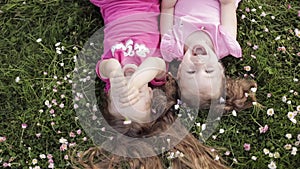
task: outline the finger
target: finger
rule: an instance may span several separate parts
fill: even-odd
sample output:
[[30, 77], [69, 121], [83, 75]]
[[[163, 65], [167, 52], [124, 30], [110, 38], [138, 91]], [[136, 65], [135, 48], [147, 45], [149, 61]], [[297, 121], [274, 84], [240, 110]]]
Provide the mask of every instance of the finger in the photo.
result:
[[132, 102], [130, 101], [135, 100], [140, 98], [138, 94], [134, 95], [130, 95], [126, 97], [120, 97], [120, 101], [121, 103]]
[[136, 103], [138, 102], [139, 98], [136, 98], [132, 100], [121, 104], [121, 107], [125, 107], [132, 106]]

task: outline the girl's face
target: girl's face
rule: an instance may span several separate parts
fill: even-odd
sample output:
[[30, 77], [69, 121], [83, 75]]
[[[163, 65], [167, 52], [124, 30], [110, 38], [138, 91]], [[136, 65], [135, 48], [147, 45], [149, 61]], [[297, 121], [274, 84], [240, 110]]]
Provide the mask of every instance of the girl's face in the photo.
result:
[[221, 96], [221, 90], [223, 82], [224, 74], [222, 65], [220, 64], [216, 55], [213, 51], [205, 42], [201, 43], [198, 42], [197, 44], [187, 48], [181, 64], [179, 67], [178, 72], [179, 88], [180, 86], [181, 96], [186, 100], [192, 102], [189, 104], [196, 106], [201, 102], [201, 99], [205, 100], [216, 99]]

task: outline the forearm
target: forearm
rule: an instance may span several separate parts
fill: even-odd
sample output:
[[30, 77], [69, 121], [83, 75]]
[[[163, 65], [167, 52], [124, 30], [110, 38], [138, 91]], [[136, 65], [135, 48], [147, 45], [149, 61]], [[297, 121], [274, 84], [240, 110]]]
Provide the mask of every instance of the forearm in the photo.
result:
[[160, 23], [160, 29], [161, 35], [163, 35], [168, 32], [168, 30], [172, 29], [173, 25], [174, 15], [173, 17], [174, 13], [174, 7], [168, 8], [163, 8], [163, 6], [161, 10]]
[[221, 25], [223, 25], [226, 30], [235, 38], [236, 38], [237, 34], [237, 23], [236, 10], [235, 1], [229, 0], [225, 0], [221, 1]]
[[155, 78], [162, 78], [166, 71], [166, 64], [164, 60], [160, 58], [156, 57], [149, 57], [141, 64], [132, 76], [129, 81], [128, 84], [129, 87], [133, 86], [139, 89], [140, 88]]

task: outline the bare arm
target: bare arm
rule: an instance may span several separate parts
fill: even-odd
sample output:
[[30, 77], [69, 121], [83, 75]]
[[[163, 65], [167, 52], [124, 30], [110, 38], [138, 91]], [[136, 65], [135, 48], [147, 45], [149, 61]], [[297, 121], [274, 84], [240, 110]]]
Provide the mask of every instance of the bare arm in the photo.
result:
[[237, 34], [237, 22], [236, 11], [235, 0], [220, 0], [221, 8], [221, 25], [223, 25], [226, 30], [235, 38], [236, 38]]
[[166, 69], [166, 64], [164, 60], [160, 58], [156, 57], [150, 57], [143, 61], [143, 62], [138, 68], [129, 80], [128, 85], [129, 88], [133, 87], [139, 89], [145, 84], [146, 84], [155, 78], [161, 78], [165, 75]]
[[173, 27], [173, 22], [174, 16], [173, 18], [174, 12], [174, 8], [177, 1], [178, 0], [162, 0], [161, 5], [161, 10], [160, 25], [160, 29], [161, 35], [163, 35], [168, 32], [167, 31]]

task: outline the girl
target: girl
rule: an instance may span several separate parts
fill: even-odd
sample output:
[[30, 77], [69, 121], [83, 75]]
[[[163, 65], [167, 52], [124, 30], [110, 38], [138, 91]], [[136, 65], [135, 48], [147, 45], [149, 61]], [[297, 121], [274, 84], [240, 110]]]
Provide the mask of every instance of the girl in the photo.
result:
[[[181, 93], [181, 99], [186, 102], [191, 106], [203, 108], [208, 108], [211, 101], [220, 99], [225, 90], [225, 79], [224, 70], [219, 60], [228, 55], [240, 58], [242, 54], [240, 45], [236, 40], [237, 28], [236, 9], [240, 0], [199, 0], [195, 1], [191, 0], [162, 0], [161, 9], [161, 32], [162, 36], [161, 51], [164, 59], [169, 62], [173, 60], [181, 60], [177, 73], [178, 83]], [[231, 109], [234, 107], [245, 108], [252, 105], [245, 105], [246, 98], [245, 93], [252, 87], [256, 87], [256, 83], [252, 81], [248, 82], [250, 84], [245, 86], [246, 80], [236, 83], [244, 85], [239, 86], [244, 93], [235, 98], [235, 103], [225, 109]], [[228, 83], [232, 82], [230, 79]]]
[[152, 90], [148, 86], [148, 81], [157, 86], [163, 84], [166, 70], [166, 64], [162, 59], [157, 49], [159, 46], [158, 17], [160, 12], [159, 5], [159, 0], [90, 0], [93, 4], [99, 7], [105, 23], [104, 36], [104, 52], [101, 59], [97, 64], [96, 71], [99, 77], [106, 82], [105, 92], [108, 94], [110, 103], [108, 108], [113, 115], [121, 115], [134, 121], [143, 122], [148, 122], [150, 120], [150, 107], [152, 96]]

